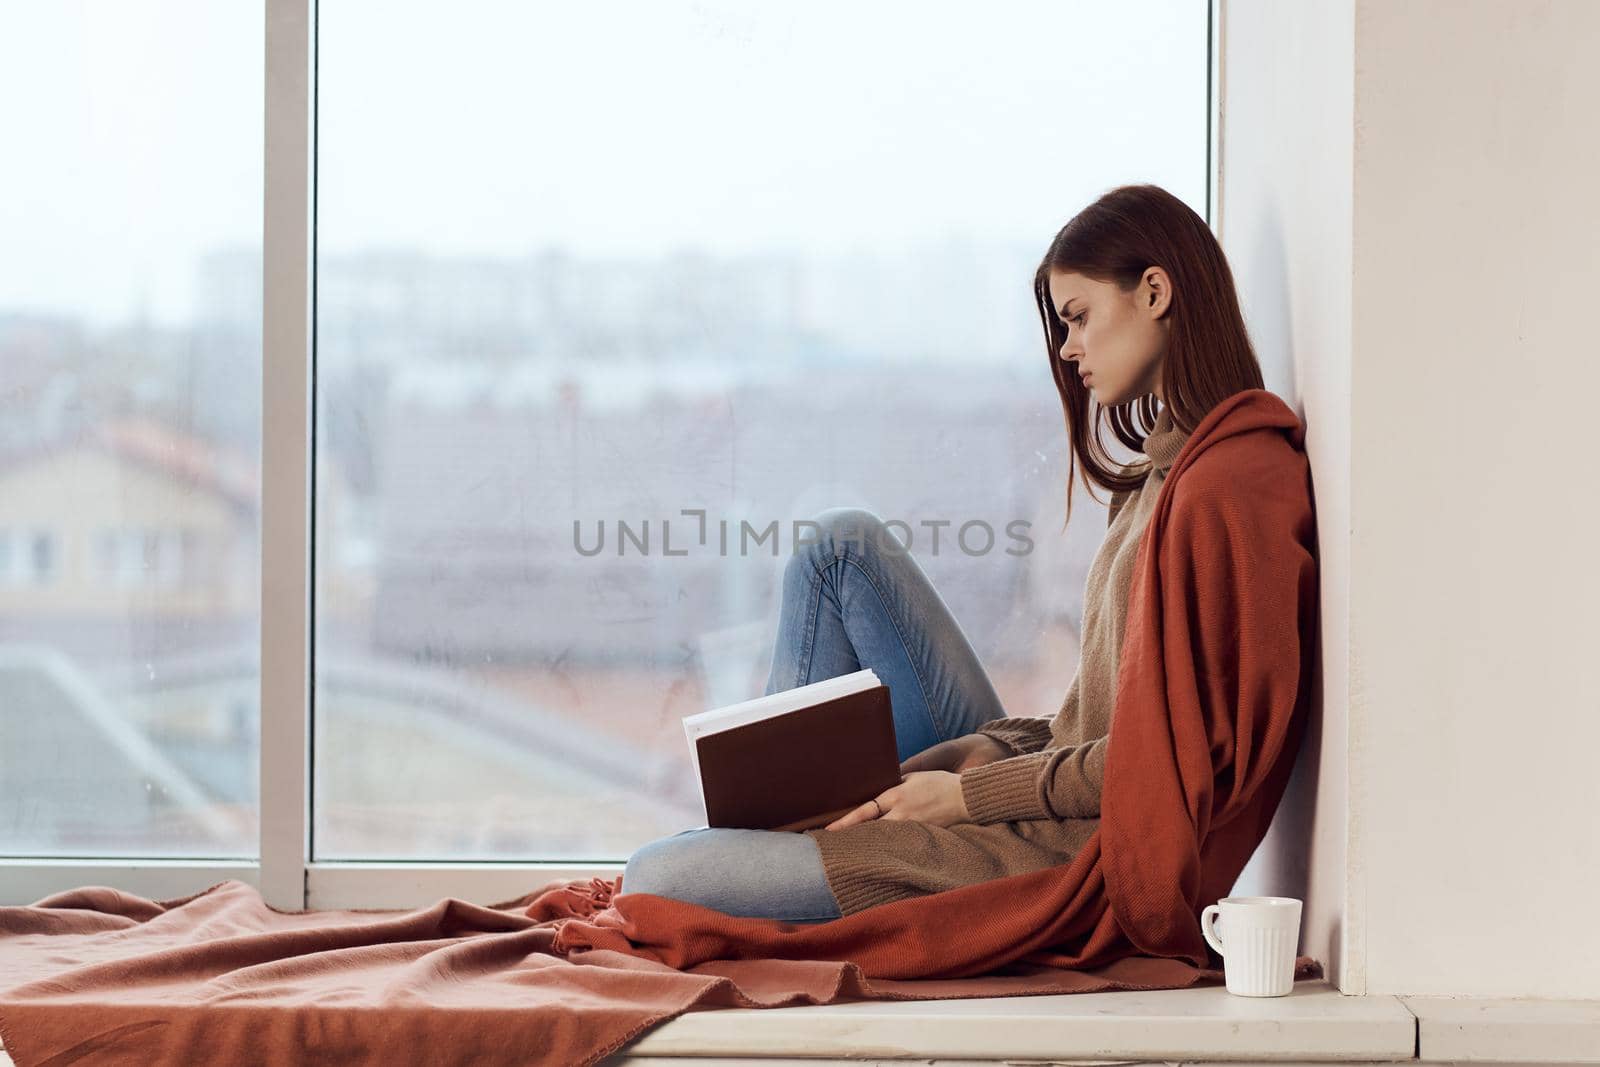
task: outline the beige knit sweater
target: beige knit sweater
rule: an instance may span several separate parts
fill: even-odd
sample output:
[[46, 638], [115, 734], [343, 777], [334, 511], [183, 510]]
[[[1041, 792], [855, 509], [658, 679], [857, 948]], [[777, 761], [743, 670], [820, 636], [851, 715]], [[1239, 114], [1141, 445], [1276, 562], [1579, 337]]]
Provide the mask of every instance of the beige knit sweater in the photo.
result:
[[1140, 539], [1168, 469], [1188, 438], [1163, 407], [1143, 447], [1152, 467], [1142, 487], [1112, 496], [1108, 531], [1087, 576], [1079, 665], [1060, 708], [1053, 717], [1006, 717], [986, 723], [977, 731], [1001, 741], [1011, 756], [961, 773], [961, 790], [972, 821], [943, 828], [910, 820], [872, 819], [835, 832], [820, 828], [803, 831], [817, 840], [829, 887], [845, 916], [874, 905], [1068, 863], [1097, 829], [1106, 740], [1115, 703], [1116, 681], [1130, 588]]

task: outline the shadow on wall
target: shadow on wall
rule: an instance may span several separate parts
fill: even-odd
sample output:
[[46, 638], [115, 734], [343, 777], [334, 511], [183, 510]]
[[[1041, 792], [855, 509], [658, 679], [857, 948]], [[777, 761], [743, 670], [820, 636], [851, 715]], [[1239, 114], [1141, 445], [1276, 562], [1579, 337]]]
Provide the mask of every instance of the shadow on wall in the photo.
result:
[[[1338, 914], [1337, 901], [1331, 909], [1312, 899], [1315, 832], [1324, 725], [1323, 700], [1322, 632], [1319, 624], [1312, 653], [1311, 696], [1305, 733], [1287, 789], [1265, 838], [1237, 881], [1231, 895], [1285, 895], [1305, 901], [1304, 915]], [[1298, 395], [1294, 371], [1290, 265], [1286, 258], [1277, 205], [1263, 205], [1259, 229], [1251, 243], [1249, 291], [1254, 298], [1247, 309], [1247, 322], [1268, 388], [1292, 403]], [[1303, 920], [1301, 950], [1323, 961], [1325, 975], [1338, 975], [1340, 935], [1337, 917], [1325, 936]], [[1341, 812], [1321, 812], [1322, 818], [1340, 818]]]

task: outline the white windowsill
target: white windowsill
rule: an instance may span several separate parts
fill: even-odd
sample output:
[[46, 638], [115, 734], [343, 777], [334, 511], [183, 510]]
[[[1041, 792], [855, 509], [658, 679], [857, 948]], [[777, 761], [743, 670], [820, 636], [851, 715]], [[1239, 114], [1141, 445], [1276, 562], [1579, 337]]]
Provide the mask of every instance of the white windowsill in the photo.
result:
[[1220, 984], [1179, 990], [1132, 991], [932, 1001], [858, 1001], [776, 1009], [693, 1010], [650, 1031], [604, 1063], [606, 1067], [641, 1067], [659, 1057], [684, 1065], [686, 1058], [794, 1057], [815, 1064], [830, 1057], [858, 1064], [864, 1057], [965, 1060], [978, 1062], [1101, 1060], [1265, 1060], [1296, 1063], [1411, 1060], [1415, 1054], [1416, 1026], [1413, 1016], [1396, 997], [1345, 997], [1322, 981], [1302, 981], [1290, 995], [1276, 999], [1231, 996]]

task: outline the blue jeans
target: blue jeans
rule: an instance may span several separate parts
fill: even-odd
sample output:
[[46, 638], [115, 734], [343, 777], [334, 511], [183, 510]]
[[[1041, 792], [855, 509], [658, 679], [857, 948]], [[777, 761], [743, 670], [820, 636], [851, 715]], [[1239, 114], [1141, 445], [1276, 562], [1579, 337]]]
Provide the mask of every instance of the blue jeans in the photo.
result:
[[[818, 515], [817, 543], [797, 548], [784, 567], [778, 631], [766, 694], [869, 668], [889, 687], [900, 760], [940, 742], [975, 731], [980, 725], [1005, 714], [999, 698], [973, 647], [919, 565], [875, 513], [859, 508], [831, 508]], [[803, 832], [697, 827], [647, 843], [625, 865], [622, 890], [668, 896], [739, 916], [817, 923], [841, 916], [825, 877], [817, 844]]]

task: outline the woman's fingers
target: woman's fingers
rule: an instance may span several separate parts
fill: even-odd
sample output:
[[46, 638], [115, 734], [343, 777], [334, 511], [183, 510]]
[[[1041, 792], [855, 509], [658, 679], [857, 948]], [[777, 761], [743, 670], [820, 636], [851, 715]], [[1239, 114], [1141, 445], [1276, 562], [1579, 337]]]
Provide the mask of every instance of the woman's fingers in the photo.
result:
[[886, 813], [891, 809], [890, 793], [885, 793], [878, 798], [863, 803], [856, 808], [830, 823], [825, 828], [831, 830], [842, 829], [852, 825], [879, 817], [881, 812]]
[[900, 764], [902, 775], [921, 771], [946, 769], [954, 751], [954, 747], [950, 741], [944, 741], [914, 754]]
[[827, 825], [828, 830], [838, 830], [867, 820], [875, 816], [876, 808], [871, 801], [861, 805]]

